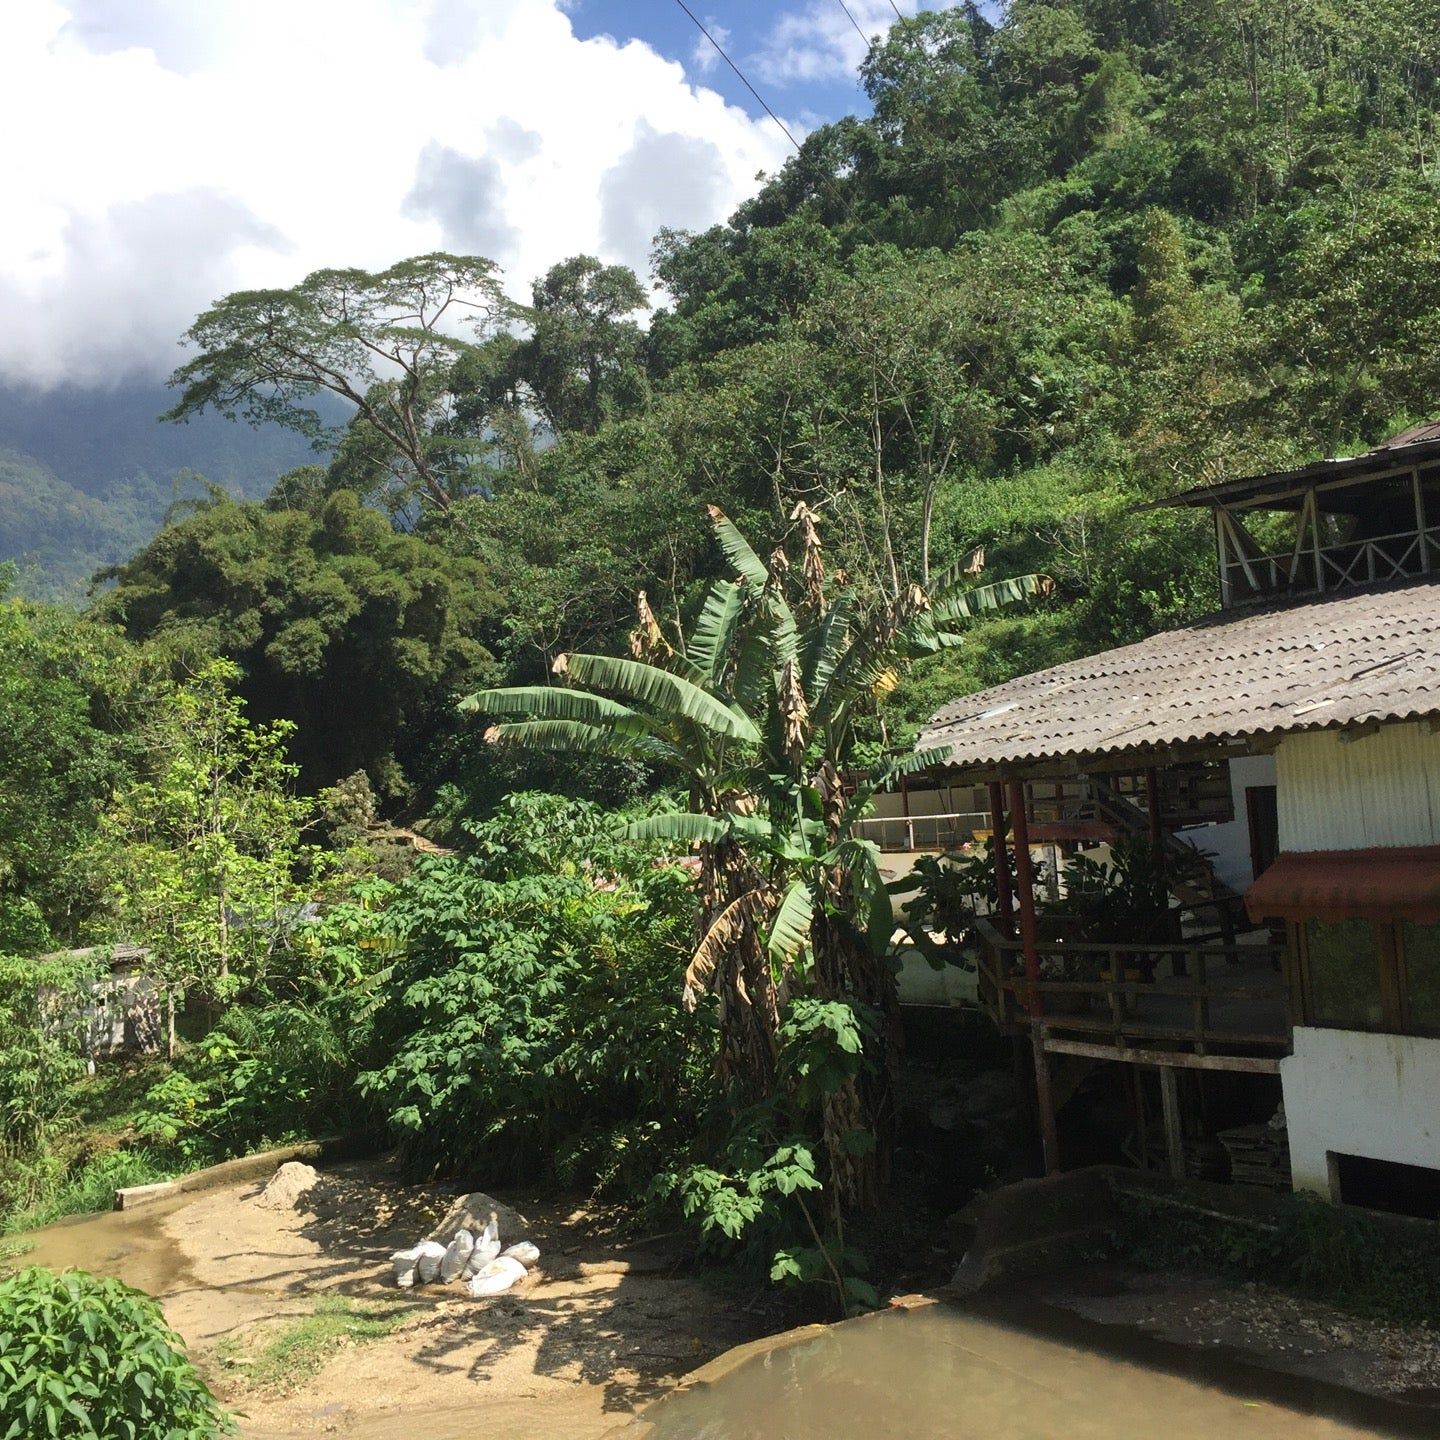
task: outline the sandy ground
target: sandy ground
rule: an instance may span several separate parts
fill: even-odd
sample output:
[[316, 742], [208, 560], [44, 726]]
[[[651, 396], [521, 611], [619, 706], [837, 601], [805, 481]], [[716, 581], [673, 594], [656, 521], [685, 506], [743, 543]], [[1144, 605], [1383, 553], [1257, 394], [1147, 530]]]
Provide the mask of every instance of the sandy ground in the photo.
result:
[[[132, 1281], [155, 1294], [221, 1399], [245, 1415], [241, 1433], [259, 1440], [319, 1434], [437, 1440], [484, 1431], [488, 1440], [543, 1434], [558, 1440], [602, 1435], [684, 1374], [733, 1346], [775, 1328], [776, 1321], [682, 1267], [666, 1239], [623, 1234], [617, 1214], [585, 1205], [499, 1192], [496, 1196], [524, 1214], [543, 1258], [523, 1284], [500, 1298], [472, 1300], [459, 1284], [396, 1290], [387, 1257], [433, 1227], [457, 1197], [456, 1191], [405, 1186], [381, 1164], [337, 1166], [290, 1209], [267, 1206], [257, 1183], [200, 1195], [179, 1205], [106, 1217], [38, 1234], [34, 1263], [77, 1264]], [[312, 1313], [316, 1297], [329, 1292], [364, 1300], [411, 1300], [415, 1313], [386, 1338], [344, 1347], [317, 1375], [265, 1390], [246, 1386], [242, 1371], [220, 1357], [251, 1352], [280, 1327]]]

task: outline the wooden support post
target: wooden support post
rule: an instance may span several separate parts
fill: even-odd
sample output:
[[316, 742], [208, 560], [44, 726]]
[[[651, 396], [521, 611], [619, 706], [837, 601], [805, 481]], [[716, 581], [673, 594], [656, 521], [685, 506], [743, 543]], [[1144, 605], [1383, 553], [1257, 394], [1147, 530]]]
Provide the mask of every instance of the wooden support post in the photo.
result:
[[989, 782], [988, 789], [993, 853], [994, 857], [999, 929], [1007, 935], [1013, 934], [1014, 926], [1013, 904], [1005, 826], [1005, 819], [1002, 787], [999, 782]]
[[1158, 848], [1163, 843], [1163, 832], [1161, 814], [1161, 800], [1159, 788], [1159, 773], [1157, 767], [1151, 766], [1146, 769], [1146, 796], [1150, 838], [1152, 845]]
[[1173, 1066], [1163, 1065], [1159, 1068], [1159, 1073], [1168, 1162], [1171, 1175], [1177, 1179], [1185, 1179], [1185, 1162], [1183, 1136], [1176, 1070]]
[[1037, 1097], [1045, 1171], [1051, 1175], [1059, 1170], [1058, 1134], [1051, 1093], [1049, 1064], [1045, 1044], [1038, 950], [1038, 930], [1035, 906], [1034, 879], [1031, 861], [1023, 782], [1012, 780], [1009, 786], [1011, 829], [1014, 842], [1020, 930], [1027, 985], [1026, 995], [1035, 1065]]

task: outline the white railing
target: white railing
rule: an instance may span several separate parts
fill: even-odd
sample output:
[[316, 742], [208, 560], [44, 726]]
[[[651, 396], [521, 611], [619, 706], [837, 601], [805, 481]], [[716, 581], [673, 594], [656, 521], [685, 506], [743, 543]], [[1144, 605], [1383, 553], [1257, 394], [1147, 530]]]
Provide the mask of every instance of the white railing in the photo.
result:
[[882, 851], [947, 851], [974, 840], [974, 831], [990, 829], [989, 811], [972, 811], [904, 816], [871, 816], [858, 822], [857, 828], [862, 837], [874, 840]]

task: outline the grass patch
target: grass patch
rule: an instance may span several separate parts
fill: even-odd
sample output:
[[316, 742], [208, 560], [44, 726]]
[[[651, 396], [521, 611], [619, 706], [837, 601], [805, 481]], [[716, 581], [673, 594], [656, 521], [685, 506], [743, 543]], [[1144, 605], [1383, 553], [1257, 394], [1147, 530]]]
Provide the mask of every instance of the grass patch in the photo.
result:
[[7, 1234], [33, 1229], [72, 1215], [105, 1211], [112, 1208], [115, 1189], [153, 1183], [171, 1178], [175, 1172], [151, 1152], [143, 1149], [115, 1149], [92, 1157], [51, 1183], [34, 1185], [32, 1192], [39, 1191], [38, 1197], [6, 1214], [0, 1230]]
[[27, 1239], [0, 1241], [0, 1272], [10, 1271], [14, 1269], [14, 1262], [34, 1250], [34, 1242]]
[[356, 1302], [342, 1296], [327, 1295], [317, 1299], [312, 1316], [286, 1324], [255, 1350], [247, 1354], [243, 1341], [228, 1340], [217, 1348], [217, 1360], [247, 1389], [292, 1389], [319, 1372], [337, 1352], [348, 1345], [369, 1343], [389, 1336], [415, 1312], [416, 1306], [404, 1303]]
[[1440, 1314], [1440, 1234], [1433, 1228], [1393, 1224], [1304, 1195], [1288, 1196], [1273, 1218], [1227, 1218], [1160, 1203], [1143, 1196], [1121, 1197], [1122, 1226], [1116, 1238], [1122, 1255], [1145, 1268], [1202, 1270], [1236, 1280], [1259, 1281], [1292, 1295], [1322, 1301], [1360, 1316], [1434, 1327]]

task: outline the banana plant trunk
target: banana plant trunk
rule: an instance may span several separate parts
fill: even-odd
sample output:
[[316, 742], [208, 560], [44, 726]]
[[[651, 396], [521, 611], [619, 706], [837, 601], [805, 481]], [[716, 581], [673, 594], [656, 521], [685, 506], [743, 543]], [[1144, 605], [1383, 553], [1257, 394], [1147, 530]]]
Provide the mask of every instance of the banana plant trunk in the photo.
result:
[[[832, 873], [826, 880], [827, 905], [818, 912], [812, 930], [817, 991], [823, 999], [862, 1004], [870, 1010], [879, 1023], [878, 1051], [867, 1056], [869, 1063], [857, 1077], [830, 1094], [823, 1109], [824, 1140], [831, 1172], [835, 1203], [842, 1213], [873, 1213], [888, 1180], [895, 1135], [897, 1083], [901, 1054], [898, 994], [892, 973], [845, 917], [844, 874]], [[873, 1136], [874, 1145], [857, 1151], [853, 1137], [858, 1131]]]
[[[720, 1046], [717, 1064], [722, 1079], [736, 1088], [745, 1103], [755, 1103], [772, 1095], [776, 1082], [776, 1063], [779, 1023], [779, 1000], [761, 931], [754, 916], [748, 916], [726, 950], [725, 963], [715, 976], [720, 1034]], [[700, 878], [701, 910], [699, 932], [703, 937], [726, 907], [754, 888], [754, 871], [742, 848], [732, 840], [700, 847]]]

